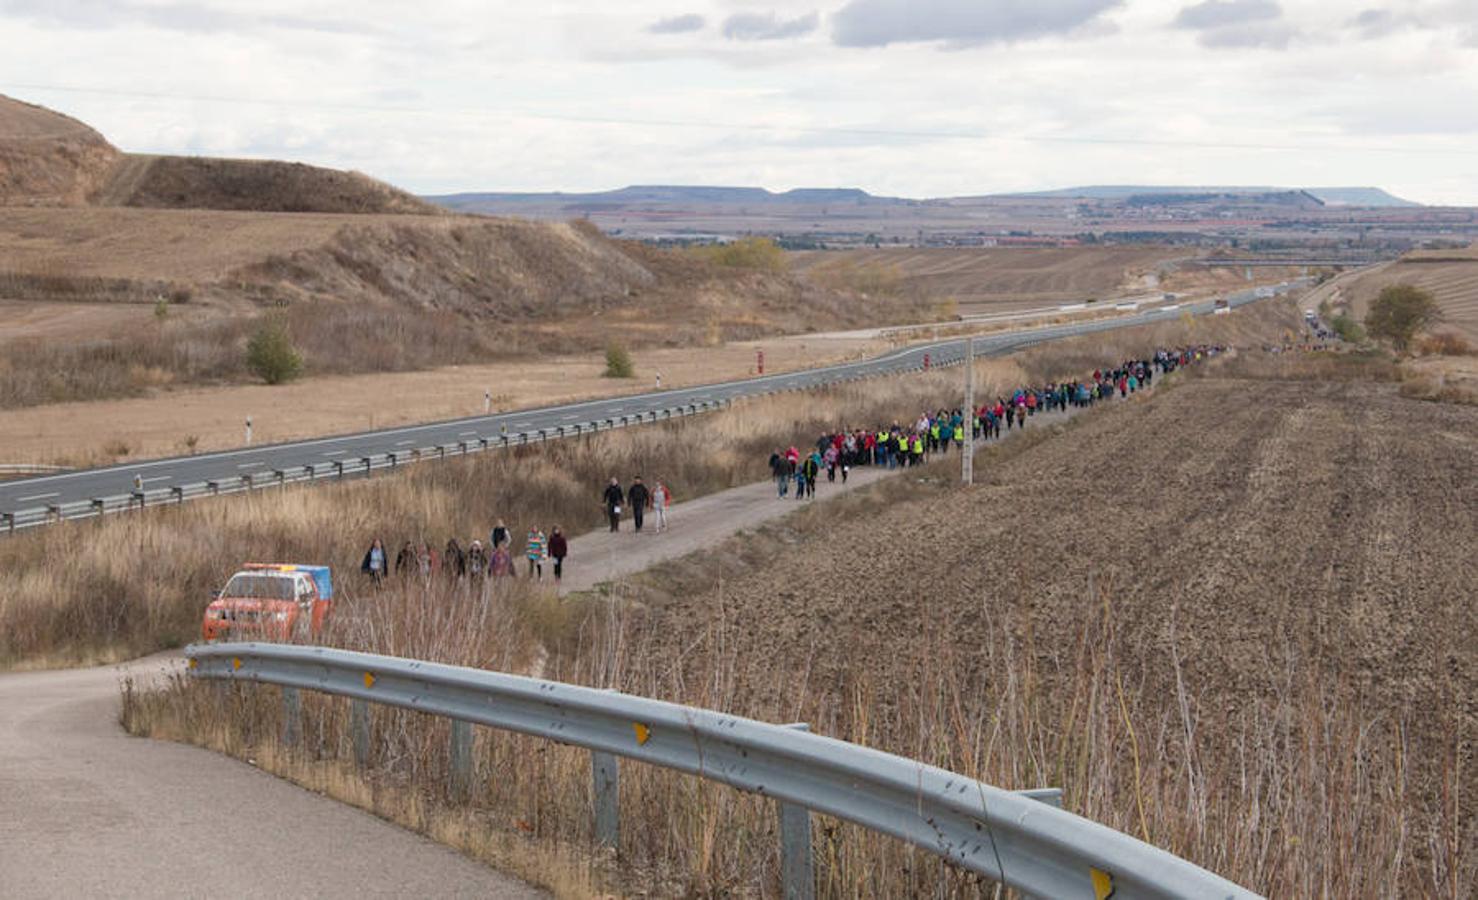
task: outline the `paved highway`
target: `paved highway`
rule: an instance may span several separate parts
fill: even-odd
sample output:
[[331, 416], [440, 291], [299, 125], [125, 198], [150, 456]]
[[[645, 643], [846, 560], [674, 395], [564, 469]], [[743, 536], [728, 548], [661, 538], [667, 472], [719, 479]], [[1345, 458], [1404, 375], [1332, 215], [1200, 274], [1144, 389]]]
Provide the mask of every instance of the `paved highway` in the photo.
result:
[[[415, 456], [451, 455], [480, 449], [538, 440], [645, 421], [677, 411], [696, 411], [741, 398], [787, 390], [811, 388], [921, 368], [926, 353], [934, 366], [961, 362], [966, 341], [957, 339], [909, 347], [860, 362], [696, 387], [367, 432], [76, 471], [0, 483], [0, 533], [108, 511], [295, 480], [341, 477], [408, 462]], [[1204, 315], [1213, 313], [1214, 301], [1158, 307], [1135, 315], [975, 338], [977, 356], [1001, 355], [1048, 341], [1174, 319], [1185, 313]], [[1236, 307], [1308, 284], [1304, 279], [1271, 288], [1250, 289], [1227, 296], [1229, 306]]]

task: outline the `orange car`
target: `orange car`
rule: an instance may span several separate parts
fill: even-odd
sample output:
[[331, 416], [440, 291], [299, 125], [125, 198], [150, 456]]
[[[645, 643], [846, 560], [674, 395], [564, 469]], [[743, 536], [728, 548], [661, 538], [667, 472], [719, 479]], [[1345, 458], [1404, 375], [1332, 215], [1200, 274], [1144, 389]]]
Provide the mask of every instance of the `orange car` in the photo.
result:
[[318, 635], [332, 607], [332, 582], [328, 566], [250, 563], [231, 577], [216, 599], [207, 606], [202, 623], [202, 638], [207, 642], [229, 639], [261, 639], [282, 641]]

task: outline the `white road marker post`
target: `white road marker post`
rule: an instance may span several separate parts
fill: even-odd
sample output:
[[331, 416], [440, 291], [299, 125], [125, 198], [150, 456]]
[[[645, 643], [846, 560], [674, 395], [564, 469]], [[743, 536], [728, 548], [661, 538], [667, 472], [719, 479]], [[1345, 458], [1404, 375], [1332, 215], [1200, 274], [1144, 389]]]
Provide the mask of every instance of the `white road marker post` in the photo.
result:
[[245, 420], [245, 444], [249, 446], [252, 442], [252, 419], [250, 415], [248, 415]]
[[484, 411], [485, 415], [491, 413], [491, 397], [490, 390], [485, 390], [484, 395]]
[[964, 417], [965, 439], [962, 446], [962, 483], [967, 486], [973, 485], [974, 427], [974, 381], [973, 368], [974, 346], [973, 337], [968, 337], [966, 343], [965, 366], [965, 404]]

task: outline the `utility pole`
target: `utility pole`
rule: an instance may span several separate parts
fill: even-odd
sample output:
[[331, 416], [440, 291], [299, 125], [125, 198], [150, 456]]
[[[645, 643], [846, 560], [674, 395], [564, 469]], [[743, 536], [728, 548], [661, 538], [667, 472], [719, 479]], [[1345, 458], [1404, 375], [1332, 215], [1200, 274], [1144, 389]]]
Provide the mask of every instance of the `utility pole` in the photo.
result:
[[966, 339], [965, 369], [965, 403], [964, 418], [965, 438], [962, 448], [962, 483], [967, 486], [973, 485], [974, 425], [974, 413], [973, 336]]

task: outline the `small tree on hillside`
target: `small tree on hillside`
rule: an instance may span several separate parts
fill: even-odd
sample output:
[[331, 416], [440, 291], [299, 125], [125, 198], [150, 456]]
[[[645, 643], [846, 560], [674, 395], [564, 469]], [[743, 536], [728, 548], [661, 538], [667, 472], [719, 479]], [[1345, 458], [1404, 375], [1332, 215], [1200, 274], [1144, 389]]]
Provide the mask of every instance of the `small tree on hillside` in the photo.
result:
[[1431, 293], [1409, 284], [1399, 284], [1385, 287], [1372, 304], [1364, 320], [1369, 334], [1377, 339], [1388, 340], [1398, 352], [1405, 352], [1416, 334], [1441, 319], [1441, 311]]
[[613, 342], [607, 346], [606, 355], [606, 368], [602, 377], [613, 378], [634, 378], [634, 366], [628, 351], [618, 343]]
[[252, 336], [248, 342], [246, 359], [248, 368], [268, 384], [274, 385], [291, 381], [301, 374], [303, 363], [302, 357], [294, 346], [284, 324], [277, 319], [265, 321]]

